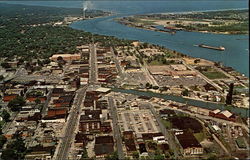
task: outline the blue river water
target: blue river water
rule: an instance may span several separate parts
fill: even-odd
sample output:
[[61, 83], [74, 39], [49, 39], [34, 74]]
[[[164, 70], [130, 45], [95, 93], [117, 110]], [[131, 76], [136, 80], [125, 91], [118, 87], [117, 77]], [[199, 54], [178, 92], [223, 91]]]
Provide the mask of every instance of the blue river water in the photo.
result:
[[[114, 21], [114, 18], [138, 14], [164, 13], [169, 12], [178, 12], [199, 11], [216, 10], [248, 8], [248, 1], [244, 0], [239, 0], [235, 1], [229, 0], [223, 0], [219, 1], [215, 0], [208, 0], [194, 1], [182, 0], [172, 1], [168, 0], [154, 1], [114, 1], [91, 1], [87, 3], [88, 9], [98, 9], [112, 12], [114, 15], [107, 17], [98, 18], [75, 22], [69, 26], [73, 28], [103, 35], [109, 35], [121, 38], [142, 41], [160, 45], [194, 57], [199, 57], [218, 62], [219, 61], [223, 63], [224, 65], [232, 67], [243, 74], [249, 76], [249, 35], [228, 35], [180, 31], [173, 35], [167, 33], [157, 32], [134, 28], [125, 26]], [[83, 6], [82, 1], [9, 1], [8, 3], [43, 6], [60, 7], [80, 8]], [[213, 46], [223, 46], [227, 49], [224, 51], [217, 51], [193, 46], [202, 43]]]

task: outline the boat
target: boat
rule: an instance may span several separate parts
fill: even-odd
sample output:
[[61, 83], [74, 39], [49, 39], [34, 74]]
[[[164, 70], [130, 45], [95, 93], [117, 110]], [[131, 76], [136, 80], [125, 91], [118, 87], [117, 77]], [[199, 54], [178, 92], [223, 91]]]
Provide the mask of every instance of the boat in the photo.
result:
[[206, 48], [211, 49], [222, 51], [226, 50], [225, 49], [225, 47], [221, 46], [218, 47], [210, 46], [203, 44], [199, 44], [198, 47]]

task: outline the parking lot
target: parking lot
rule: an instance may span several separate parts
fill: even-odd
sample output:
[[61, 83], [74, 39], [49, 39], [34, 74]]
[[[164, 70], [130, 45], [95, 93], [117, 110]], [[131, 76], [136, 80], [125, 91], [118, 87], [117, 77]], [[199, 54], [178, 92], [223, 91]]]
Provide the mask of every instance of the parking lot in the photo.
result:
[[203, 85], [207, 84], [206, 83], [206, 81], [205, 81], [201, 78], [197, 76], [193, 76], [187, 77], [189, 76], [184, 77], [182, 76], [181, 78], [181, 76], [177, 78], [176, 76], [176, 78], [172, 76], [155, 75], [154, 76], [154, 77], [157, 82], [160, 86], [177, 86], [181, 85], [186, 86]]
[[135, 131], [136, 134], [149, 133], [155, 133], [160, 132], [160, 130], [156, 121], [156, 120], [152, 114], [149, 110], [127, 110], [119, 113], [118, 114], [118, 119], [122, 130], [125, 131]]

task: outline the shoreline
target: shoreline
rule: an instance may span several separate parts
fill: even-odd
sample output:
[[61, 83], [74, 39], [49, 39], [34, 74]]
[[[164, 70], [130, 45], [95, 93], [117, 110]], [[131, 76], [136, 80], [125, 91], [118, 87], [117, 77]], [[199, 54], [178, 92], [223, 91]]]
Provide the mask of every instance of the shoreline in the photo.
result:
[[[231, 35], [249, 35], [249, 31], [242, 27], [242, 31], [238, 29], [233, 30], [227, 29], [230, 28], [235, 27], [243, 25], [248, 24], [245, 16], [246, 16], [244, 12], [248, 12], [250, 10], [247, 8], [240, 8], [236, 9], [231, 9], [211, 10], [199, 11], [177, 12], [170, 12], [142, 14], [136, 15], [132, 15], [121, 17], [114, 19], [117, 23], [131, 27], [159, 32], [166, 32], [175, 33], [179, 31], [191, 32], [206, 33], [214, 34]], [[228, 19], [228, 18], [235, 14], [239, 17], [240, 15], [240, 19], [232, 19], [234, 18]], [[163, 29], [156, 29], [155, 26], [163, 26]], [[195, 17], [205, 14], [203, 17]], [[222, 17], [222, 20], [219, 16], [218, 18], [217, 15]], [[222, 23], [223, 24], [217, 24], [215, 23]], [[235, 13], [234, 11], [240, 11]], [[207, 15], [204, 13], [208, 13]], [[226, 31], [219, 31], [224, 30]]]

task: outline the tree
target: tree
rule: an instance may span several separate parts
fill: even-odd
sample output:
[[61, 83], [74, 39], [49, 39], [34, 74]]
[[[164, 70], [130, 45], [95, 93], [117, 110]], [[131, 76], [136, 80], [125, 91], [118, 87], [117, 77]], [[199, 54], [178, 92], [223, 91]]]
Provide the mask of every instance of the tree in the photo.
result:
[[10, 116], [10, 115], [7, 110], [4, 109], [2, 112], [2, 117], [6, 123], [7, 121], [8, 123]]
[[21, 96], [18, 96], [12, 100], [8, 103], [8, 107], [13, 111], [18, 111], [22, 108], [21, 107], [25, 105], [26, 103], [25, 99]]
[[150, 88], [151, 84], [150, 83], [146, 83], [146, 88]]
[[154, 158], [152, 159], [157, 160], [164, 160], [165, 159], [164, 155], [160, 154], [158, 154], [154, 155]]
[[2, 64], [1, 62], [1, 66], [4, 68], [11, 68], [11, 67], [7, 62], [3, 62]]
[[139, 159], [139, 153], [137, 152], [133, 152], [132, 157], [135, 159]]
[[105, 157], [105, 160], [119, 160], [117, 152], [116, 151], [112, 153], [112, 154]]
[[7, 141], [6, 137], [4, 135], [0, 135], [0, 148], [1, 150], [3, 146]]
[[159, 86], [153, 86], [152, 88], [155, 90], [159, 89]]
[[36, 98], [35, 101], [36, 104], [40, 104], [41, 102], [42, 101], [38, 98]]
[[86, 148], [84, 147], [81, 159], [88, 159], [89, 158], [88, 155]]
[[182, 92], [182, 96], [188, 96], [189, 94], [189, 93], [188, 89], [186, 89]]
[[199, 63], [200, 61], [200, 59], [196, 59], [195, 58], [194, 63]]
[[0, 81], [4, 80], [4, 76], [2, 75], [0, 75]]
[[[26, 153], [27, 148], [25, 146], [24, 140], [22, 138], [20, 133], [16, 133], [18, 134], [14, 134], [13, 139], [15, 139], [14, 141], [8, 144], [6, 150], [7, 150], [6, 153], [7, 151], [6, 155], [7, 156], [9, 156], [9, 154], [7, 154], [8, 153], [12, 153], [13, 155], [14, 158], [15, 156], [15, 160], [18, 159], [24, 159], [24, 157]], [[10, 159], [11, 157], [7, 157], [8, 160], [8, 158]]]
[[18, 159], [18, 155], [16, 154], [14, 149], [10, 148], [6, 148], [8, 149], [3, 150], [1, 157], [1, 159], [6, 160], [17, 160]]

